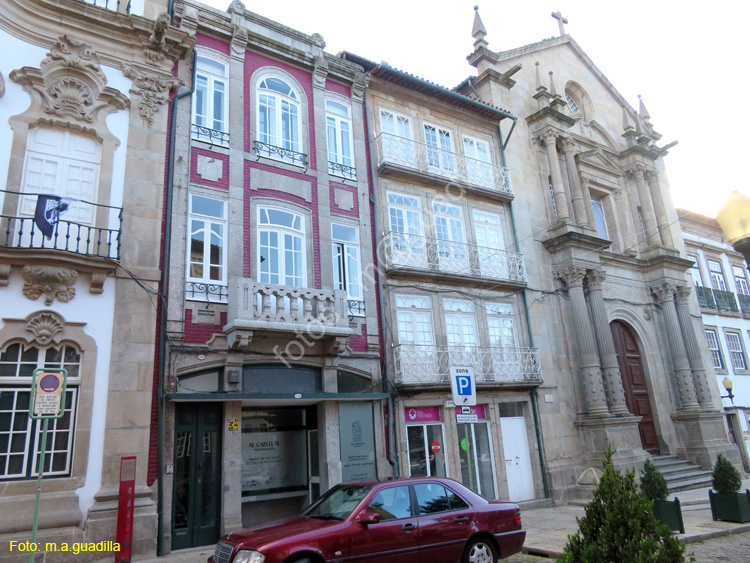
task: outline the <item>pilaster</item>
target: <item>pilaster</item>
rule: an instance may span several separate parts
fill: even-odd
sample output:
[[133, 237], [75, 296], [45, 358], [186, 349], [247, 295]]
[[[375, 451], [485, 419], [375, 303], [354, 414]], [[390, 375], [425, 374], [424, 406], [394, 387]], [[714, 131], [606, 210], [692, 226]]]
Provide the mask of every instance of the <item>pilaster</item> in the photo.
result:
[[570, 216], [558, 158], [557, 155], [556, 140], [558, 135], [552, 131], [547, 131], [539, 137], [544, 141], [546, 146], [553, 189], [553, 195], [558, 217], [558, 222], [568, 220]]
[[658, 178], [658, 171], [652, 170], [645, 174], [645, 178], [648, 185], [653, 203], [659, 233], [661, 237], [662, 244], [668, 247], [673, 247], [673, 241], [665, 206]]
[[693, 288], [686, 286], [677, 286], [676, 291], [676, 309], [685, 344], [690, 367], [692, 371], [693, 381], [699, 403], [702, 409], [709, 410], [714, 410], [708, 386], [708, 381], [692, 319], [689, 308], [689, 297]]
[[576, 223], [581, 226], [588, 227], [589, 221], [583, 196], [574, 154], [575, 145], [575, 141], [569, 137], [562, 138], [562, 146], [572, 197], [573, 212]]
[[645, 167], [641, 164], [637, 164], [627, 171], [635, 181], [639, 198], [641, 210], [641, 216], [646, 236], [646, 240], [647, 246], [659, 246], [660, 240], [652, 198], [644, 177]]

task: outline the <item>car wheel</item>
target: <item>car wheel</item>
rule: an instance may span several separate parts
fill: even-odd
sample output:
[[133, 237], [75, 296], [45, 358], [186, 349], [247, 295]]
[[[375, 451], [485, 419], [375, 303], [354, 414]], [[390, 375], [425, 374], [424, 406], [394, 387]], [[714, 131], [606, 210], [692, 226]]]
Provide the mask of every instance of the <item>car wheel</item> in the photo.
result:
[[495, 547], [491, 542], [481, 538], [472, 540], [467, 546], [462, 561], [464, 563], [496, 563], [498, 559]]

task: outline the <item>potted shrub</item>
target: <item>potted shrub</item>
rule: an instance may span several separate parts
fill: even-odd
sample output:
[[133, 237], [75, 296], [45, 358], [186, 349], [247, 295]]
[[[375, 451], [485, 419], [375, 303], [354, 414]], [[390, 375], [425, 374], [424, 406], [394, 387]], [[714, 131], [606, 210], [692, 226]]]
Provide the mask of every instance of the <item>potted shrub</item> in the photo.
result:
[[641, 491], [645, 496], [653, 501], [653, 511], [658, 520], [663, 524], [669, 526], [672, 531], [678, 531], [683, 534], [685, 533], [679, 498], [672, 501], [665, 500], [668, 494], [668, 486], [665, 478], [652, 462], [651, 460], [646, 460], [640, 480], [640, 485]]
[[739, 472], [727, 458], [719, 453], [713, 472], [713, 488], [716, 492], [709, 490], [709, 496], [713, 520], [720, 520], [741, 523], [750, 522], [750, 491], [746, 490], [743, 494], [738, 492], [741, 486], [741, 478]]
[[608, 449], [603, 463], [604, 472], [591, 500], [585, 507], [585, 516], [577, 519], [579, 530], [576, 534], [569, 535], [567, 545], [557, 563], [598, 563], [620, 561], [624, 562], [683, 563], [685, 545], [674, 537], [669, 529], [658, 521], [651, 510], [652, 503], [637, 489], [634, 471], [629, 471], [624, 475], [614, 468], [612, 462], [613, 449]]

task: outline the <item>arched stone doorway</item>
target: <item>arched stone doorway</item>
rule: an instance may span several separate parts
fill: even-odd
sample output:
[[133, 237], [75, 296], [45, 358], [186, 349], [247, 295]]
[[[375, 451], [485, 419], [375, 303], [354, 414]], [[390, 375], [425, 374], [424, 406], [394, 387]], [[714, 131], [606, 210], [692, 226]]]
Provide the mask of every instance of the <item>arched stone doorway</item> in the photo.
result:
[[649, 396], [640, 348], [633, 332], [625, 323], [613, 320], [610, 324], [620, 369], [627, 407], [633, 415], [642, 417], [639, 426], [639, 431], [643, 449], [654, 455], [661, 454]]

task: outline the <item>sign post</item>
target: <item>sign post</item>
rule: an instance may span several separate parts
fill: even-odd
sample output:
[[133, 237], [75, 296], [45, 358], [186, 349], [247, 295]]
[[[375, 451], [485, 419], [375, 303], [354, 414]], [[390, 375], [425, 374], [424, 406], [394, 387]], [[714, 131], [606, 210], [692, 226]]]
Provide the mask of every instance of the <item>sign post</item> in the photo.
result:
[[136, 475], [136, 456], [121, 457], [121, 464], [119, 494], [118, 499], [118, 513], [116, 539], [119, 546], [119, 550], [115, 555], [115, 563], [130, 563], [132, 555], [132, 544], [134, 517], [134, 495]]
[[475, 373], [474, 367], [470, 366], [462, 367], [450, 366], [450, 377], [454, 404], [457, 406], [476, 406], [476, 396]]
[[[29, 405], [29, 417], [34, 420], [42, 420], [42, 430], [40, 460], [37, 469], [38, 475], [31, 543], [36, 543], [43, 476], [46, 462], [46, 448], [49, 420], [62, 418], [64, 412], [68, 371], [63, 368], [38, 368], [33, 371], [32, 386], [32, 393]], [[31, 551], [28, 562], [33, 563], [35, 559], [35, 552]]]

